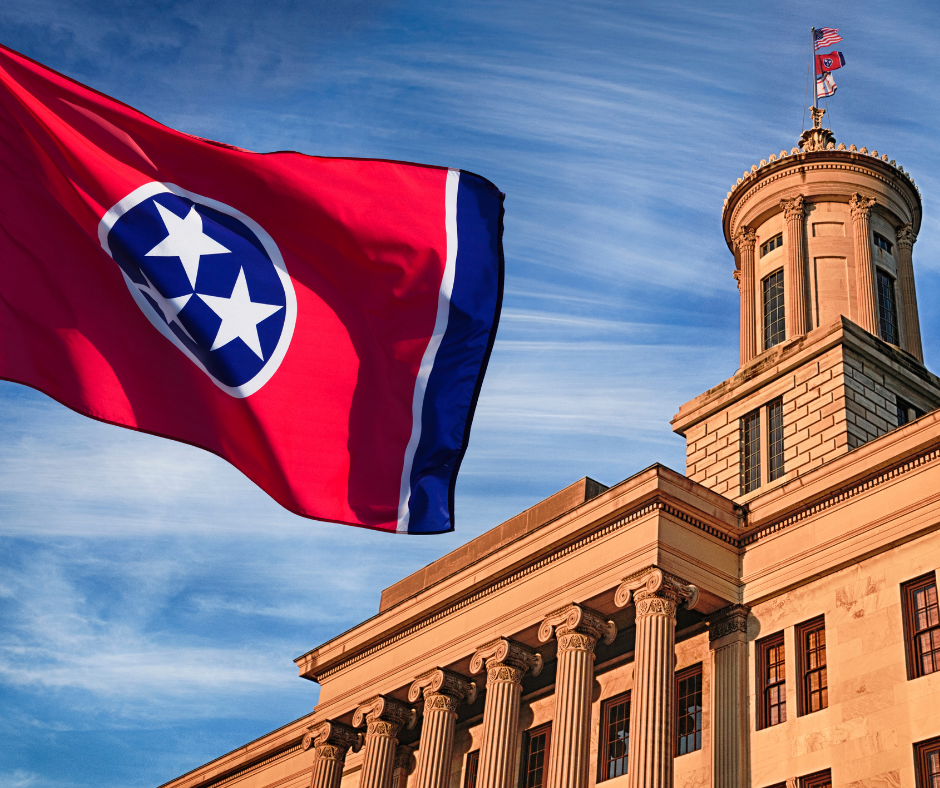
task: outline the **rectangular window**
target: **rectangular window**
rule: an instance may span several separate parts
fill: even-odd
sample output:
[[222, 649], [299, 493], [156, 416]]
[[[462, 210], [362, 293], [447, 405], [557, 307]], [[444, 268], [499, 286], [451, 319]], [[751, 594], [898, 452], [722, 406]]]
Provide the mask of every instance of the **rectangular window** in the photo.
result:
[[916, 782], [917, 788], [940, 788], [940, 737], [914, 744], [915, 756]]
[[702, 749], [702, 666], [700, 664], [679, 672], [676, 676], [676, 715], [675, 728], [676, 732], [675, 755], [679, 756]]
[[799, 783], [800, 788], [832, 788], [832, 782], [831, 773], [829, 769], [801, 777]]
[[759, 729], [786, 722], [786, 697], [785, 676], [784, 633], [780, 632], [757, 642], [757, 659], [758, 701], [759, 705], [757, 719]]
[[744, 416], [741, 420], [742, 462], [741, 477], [741, 484], [743, 493], [748, 493], [759, 488], [761, 484], [760, 418], [760, 411], [758, 410]]
[[522, 784], [523, 788], [543, 788], [551, 741], [551, 723], [527, 731], [523, 763]]
[[899, 397], [896, 397], [896, 402], [897, 422], [899, 427], [903, 426], [911, 421], [911, 413], [910, 415], [911, 406]]
[[879, 316], [881, 339], [890, 344], [899, 345], [899, 337], [895, 286], [895, 279], [880, 269], [876, 269]]
[[782, 234], [778, 234], [761, 245], [761, 257], [765, 256], [770, 252], [783, 246], [783, 238]]
[[783, 415], [783, 404], [782, 397], [770, 402], [767, 407], [768, 437], [768, 481], [774, 481], [784, 475]]
[[881, 235], [877, 233], [873, 233], [875, 245], [882, 249], [890, 254], [892, 251], [892, 244], [886, 238]]
[[796, 626], [796, 633], [799, 673], [801, 682], [799, 698], [798, 715], [805, 715], [828, 707], [828, 691], [825, 624], [824, 617], [820, 617]]
[[940, 608], [938, 602], [936, 576], [933, 572], [902, 585], [902, 595], [908, 662], [909, 680], [933, 673], [940, 669]]
[[764, 327], [764, 350], [768, 349], [783, 341], [785, 337], [784, 281], [784, 273], [782, 269], [762, 279]]
[[466, 758], [465, 773], [463, 788], [476, 788], [479, 762], [480, 750], [475, 750], [468, 753]]
[[607, 700], [602, 704], [601, 719], [599, 768], [597, 781], [600, 782], [624, 775], [628, 770], [630, 711], [630, 693], [628, 692]]

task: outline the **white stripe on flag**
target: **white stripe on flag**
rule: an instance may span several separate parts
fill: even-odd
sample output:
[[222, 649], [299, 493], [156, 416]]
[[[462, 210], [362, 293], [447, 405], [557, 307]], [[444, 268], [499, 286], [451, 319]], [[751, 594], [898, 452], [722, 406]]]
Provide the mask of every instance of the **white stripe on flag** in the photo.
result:
[[433, 333], [423, 356], [416, 381], [412, 407], [413, 427], [405, 453], [401, 480], [399, 513], [396, 532], [407, 533], [410, 519], [411, 476], [415, 453], [421, 436], [423, 405], [429, 377], [448, 323], [452, 292], [454, 283], [458, 243], [457, 224], [457, 199], [460, 170], [448, 169], [445, 191], [446, 262], [439, 293], [437, 313]]

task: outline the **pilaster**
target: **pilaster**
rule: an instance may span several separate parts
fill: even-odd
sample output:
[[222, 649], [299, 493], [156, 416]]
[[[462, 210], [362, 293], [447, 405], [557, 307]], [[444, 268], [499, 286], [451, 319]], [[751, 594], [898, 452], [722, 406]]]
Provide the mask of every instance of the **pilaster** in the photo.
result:
[[734, 604], [718, 611], [709, 617], [709, 638], [712, 657], [712, 703], [713, 788], [737, 788], [748, 783], [749, 766], [748, 675], [747, 621], [750, 609], [747, 605]]

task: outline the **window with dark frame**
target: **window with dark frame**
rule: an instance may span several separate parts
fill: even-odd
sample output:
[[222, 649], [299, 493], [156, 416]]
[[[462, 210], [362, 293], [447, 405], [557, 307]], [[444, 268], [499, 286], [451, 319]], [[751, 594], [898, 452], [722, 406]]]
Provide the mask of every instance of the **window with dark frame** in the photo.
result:
[[898, 425], [900, 427], [924, 415], [924, 412], [896, 395], [896, 409]]
[[915, 759], [916, 784], [917, 788], [940, 788], [940, 736], [914, 745]]
[[823, 615], [796, 626], [796, 634], [800, 688], [798, 708], [798, 716], [812, 713], [828, 707], [828, 691], [825, 622]]
[[831, 772], [827, 769], [807, 776], [801, 777], [799, 783], [800, 788], [832, 788], [832, 783]]
[[890, 344], [899, 345], [899, 337], [895, 283], [895, 279], [880, 269], [876, 269], [879, 318], [879, 323], [881, 339]]
[[892, 251], [892, 243], [888, 241], [885, 237], [876, 232], [873, 233], [874, 237], [874, 241], [875, 245], [882, 249], [890, 254]]
[[768, 481], [774, 481], [784, 475], [783, 407], [782, 396], [770, 402], [767, 407], [768, 439]]
[[780, 269], [762, 280], [764, 327], [764, 349], [766, 350], [785, 340], [784, 271]]
[[783, 238], [782, 234], [778, 234], [761, 245], [761, 257], [765, 256], [772, 251], [783, 246]]
[[551, 741], [551, 723], [527, 731], [525, 751], [523, 761], [522, 788], [542, 788], [544, 781]]
[[479, 749], [470, 752], [467, 754], [465, 766], [465, 774], [463, 788], [476, 788], [480, 751]]
[[600, 748], [599, 768], [597, 782], [600, 782], [624, 775], [628, 770], [630, 711], [630, 693], [628, 692], [603, 701], [601, 715]]
[[902, 595], [908, 663], [908, 671], [909, 679], [915, 679], [935, 672], [940, 669], [940, 607], [938, 603], [936, 574], [932, 572], [902, 585]]
[[674, 751], [676, 757], [702, 749], [702, 710], [703, 706], [702, 689], [702, 665], [698, 664], [676, 674], [675, 680], [676, 716], [675, 725], [676, 737]]
[[766, 728], [786, 721], [786, 697], [785, 674], [784, 637], [783, 631], [757, 641], [758, 679], [758, 701], [759, 705], [757, 717], [758, 729]]
[[742, 464], [741, 471], [741, 486], [743, 493], [748, 493], [759, 488], [761, 484], [760, 418], [760, 411], [758, 410], [744, 416], [741, 421]]

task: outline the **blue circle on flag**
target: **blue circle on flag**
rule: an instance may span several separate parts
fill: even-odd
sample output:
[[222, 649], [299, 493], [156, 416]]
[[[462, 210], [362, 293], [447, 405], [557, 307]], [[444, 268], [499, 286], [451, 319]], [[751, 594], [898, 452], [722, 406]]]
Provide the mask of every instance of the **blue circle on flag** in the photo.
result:
[[293, 289], [274, 241], [252, 220], [230, 207], [168, 185], [152, 183], [134, 191], [104, 216], [99, 229], [102, 244], [120, 267], [131, 293], [150, 321], [225, 390], [236, 396], [249, 396], [268, 380], [282, 360], [292, 333], [296, 307]]

